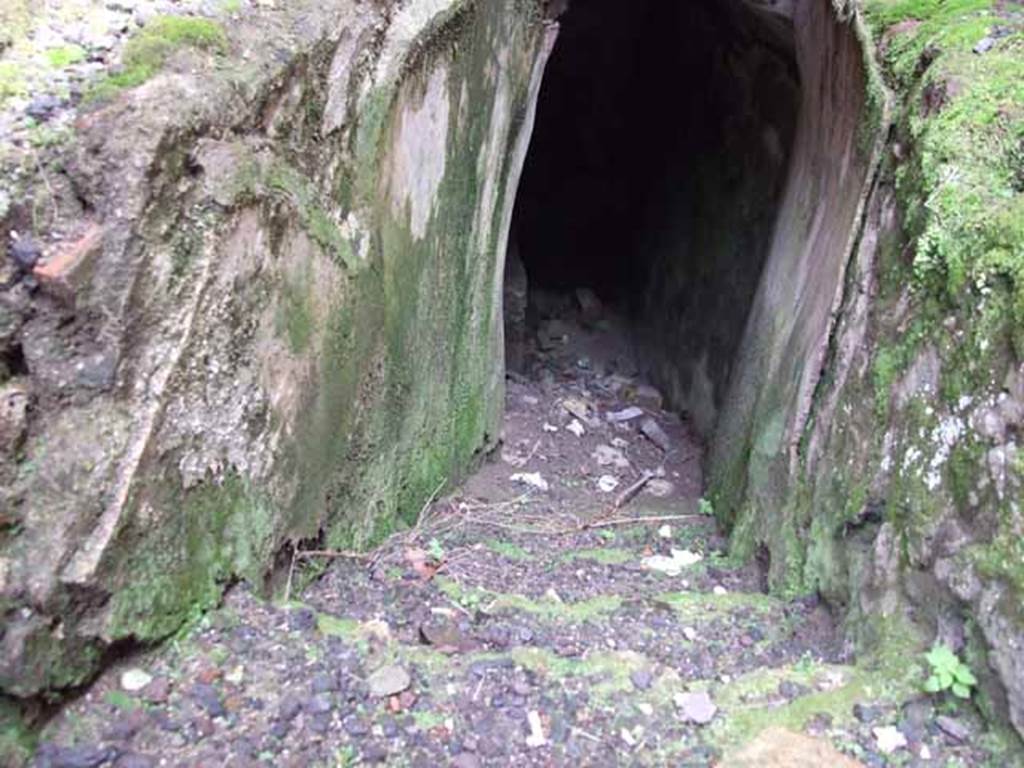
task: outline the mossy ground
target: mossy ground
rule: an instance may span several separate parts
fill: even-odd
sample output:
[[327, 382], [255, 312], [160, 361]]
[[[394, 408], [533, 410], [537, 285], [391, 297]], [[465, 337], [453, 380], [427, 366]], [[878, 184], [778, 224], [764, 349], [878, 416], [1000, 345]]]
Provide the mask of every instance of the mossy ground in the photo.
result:
[[[994, 322], [979, 323], [983, 333], [972, 334], [967, 350], [975, 365], [966, 384], [982, 385], [980, 378], [1000, 346], [1000, 336], [1011, 341], [1020, 355], [1024, 314], [1024, 164], [1024, 14], [1014, 7], [984, 0], [941, 2], [934, 0], [876, 0], [866, 4], [867, 17], [881, 43], [883, 65], [901, 100], [900, 139], [909, 157], [896, 168], [896, 186], [912, 257], [910, 273], [923, 317], [917, 322], [938, 325], [946, 312], [992, 314]], [[896, 356], [883, 347], [878, 364], [880, 391], [893, 381], [888, 373]], [[979, 53], [974, 49], [984, 41], [992, 46]]]
[[91, 86], [85, 97], [87, 101], [100, 101], [112, 98], [123, 90], [141, 85], [160, 71], [175, 52], [187, 48], [217, 54], [225, 54], [228, 49], [228, 38], [221, 24], [215, 20], [189, 17], [161, 16], [150, 21], [144, 28], [129, 39], [124, 48], [121, 71], [112, 72]]
[[[226, 605], [203, 618], [166, 648], [126, 662], [166, 682], [172, 692], [165, 704], [119, 689], [118, 669], [102, 677], [90, 694], [49, 726], [43, 740], [85, 745], [100, 737], [111, 717], [134, 717], [145, 723], [132, 740], [131, 749], [197, 759], [218, 742], [230, 753], [254, 739], [259, 764], [275, 765], [287, 752], [314, 766], [331, 766], [339, 753], [356, 762], [377, 750], [388, 754], [388, 764], [407, 766], [429, 758], [443, 762], [470, 746], [484, 765], [539, 764], [572, 756], [580, 764], [602, 765], [626, 757], [632, 765], [713, 764], [771, 726], [814, 732], [844, 752], [869, 760], [877, 756], [871, 725], [901, 722], [901, 704], [917, 699], [924, 673], [917, 650], [894, 642], [884, 654], [852, 663], [834, 659], [828, 632], [815, 645], [792, 643], [814, 614], [805, 607], [758, 593], [704, 591], [714, 581], [694, 572], [701, 591], [660, 593], [663, 582], [635, 568], [647, 544], [641, 540], [620, 549], [632, 559], [614, 563], [567, 557], [550, 537], [515, 536], [514, 546], [493, 547], [493, 538], [467, 550], [465, 545], [487, 530], [463, 530], [454, 535], [438, 534], [445, 552], [460, 553], [460, 580], [438, 576], [426, 582], [406, 563], [402, 546], [383, 554], [380, 563], [396, 563], [376, 575], [351, 559], [336, 563], [296, 601], [279, 605], [266, 604], [244, 588], [231, 592]], [[609, 579], [598, 594], [571, 602], [499, 592], [482, 586], [500, 565], [515, 571], [523, 567], [568, 595], [574, 583]], [[174, 745], [173, 733], [149, 723], [176, 721], [196, 706], [196, 680], [208, 680], [226, 713], [211, 720], [219, 738]], [[952, 749], [940, 738], [926, 737], [938, 763], [1017, 765], [995, 735], [978, 733], [971, 746]], [[364, 680], [389, 665], [399, 667], [411, 676], [410, 696], [368, 698]], [[718, 709], [711, 723], [703, 728], [681, 721], [675, 698], [682, 693], [707, 692]], [[545, 738], [543, 746], [527, 747], [526, 713], [537, 712]], [[432, 645], [423, 638], [426, 625], [446, 627], [444, 644]], [[856, 716], [856, 704], [880, 713], [867, 725]], [[765, 640], [747, 645], [736, 640], [761, 627]], [[590, 533], [577, 543], [582, 551], [593, 548], [601, 538]], [[905, 751], [880, 764], [899, 765], [911, 759]], [[978, 727], [968, 709], [954, 715]], [[706, 667], [691, 665], [707, 655]], [[736, 576], [720, 571], [715, 580]]]

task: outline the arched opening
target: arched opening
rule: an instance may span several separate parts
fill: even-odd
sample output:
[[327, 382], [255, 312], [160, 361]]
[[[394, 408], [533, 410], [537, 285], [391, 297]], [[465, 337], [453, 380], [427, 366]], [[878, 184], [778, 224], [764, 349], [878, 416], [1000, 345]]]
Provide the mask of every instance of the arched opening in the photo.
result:
[[627, 373], [656, 383], [672, 409], [688, 414], [699, 431], [707, 433], [713, 425], [767, 254], [786, 178], [801, 100], [792, 25], [784, 9], [745, 1], [669, 3], [641, 0], [625, 5], [614, 0], [576, 0], [560, 19], [561, 31], [541, 88], [533, 136], [518, 191], [506, 265], [506, 346], [510, 370], [542, 375], [552, 352], [576, 332], [605, 354], [581, 361], [599, 373]]

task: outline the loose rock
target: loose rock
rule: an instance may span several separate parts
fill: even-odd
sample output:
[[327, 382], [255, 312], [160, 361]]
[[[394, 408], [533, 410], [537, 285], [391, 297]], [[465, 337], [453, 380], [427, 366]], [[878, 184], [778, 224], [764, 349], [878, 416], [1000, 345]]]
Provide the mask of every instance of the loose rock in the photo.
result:
[[872, 729], [879, 751], [887, 755], [906, 747], [908, 742], [905, 736], [895, 726], [880, 726]]
[[710, 724], [717, 712], [717, 707], [707, 692], [696, 692], [694, 693], [677, 693], [674, 697], [674, 702], [679, 711], [679, 715], [684, 722], [690, 722], [700, 725]]
[[667, 453], [671, 450], [672, 444], [671, 440], [657, 422], [652, 418], [647, 418], [640, 424], [640, 430], [642, 434], [663, 451]]
[[944, 733], [959, 742], [966, 742], [970, 736], [970, 730], [961, 722], [951, 717], [944, 715], [940, 715], [934, 719], [936, 726]]
[[377, 698], [382, 698], [398, 694], [407, 689], [411, 684], [411, 678], [408, 672], [402, 667], [395, 665], [388, 665], [379, 669], [368, 677], [367, 682], [371, 695]]

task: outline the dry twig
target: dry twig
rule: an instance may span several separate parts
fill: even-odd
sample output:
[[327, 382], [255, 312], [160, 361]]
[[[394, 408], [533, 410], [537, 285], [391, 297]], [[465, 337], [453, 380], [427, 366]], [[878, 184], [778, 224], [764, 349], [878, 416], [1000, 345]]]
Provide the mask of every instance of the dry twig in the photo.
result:
[[618, 518], [587, 523], [582, 524], [578, 530], [584, 530], [620, 526], [649, 524], [700, 519], [707, 519], [706, 516], [697, 514], [687, 514], [683, 515], [672, 515], [634, 518]]
[[614, 505], [614, 509], [620, 509], [631, 501], [655, 476], [653, 472], [645, 470], [639, 479], [619, 494], [615, 500]]
[[358, 560], [369, 560], [372, 556], [372, 552], [361, 552], [342, 550], [306, 550], [295, 553], [295, 557], [304, 559], [310, 558], [349, 559]]

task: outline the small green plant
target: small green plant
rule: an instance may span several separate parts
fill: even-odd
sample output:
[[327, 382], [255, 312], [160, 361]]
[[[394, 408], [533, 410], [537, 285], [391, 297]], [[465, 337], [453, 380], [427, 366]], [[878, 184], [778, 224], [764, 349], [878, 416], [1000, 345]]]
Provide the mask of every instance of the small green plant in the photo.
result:
[[358, 756], [354, 746], [348, 745], [337, 750], [335, 754], [335, 768], [346, 768], [355, 764]]
[[131, 712], [139, 707], [138, 702], [124, 692], [119, 690], [111, 690], [106, 692], [105, 697], [106, 702], [111, 706], [126, 712]]
[[698, 514], [709, 517], [714, 516], [714, 507], [712, 502], [706, 498], [702, 497], [698, 503]]
[[442, 545], [438, 539], [432, 538], [428, 544], [427, 551], [432, 559], [438, 562], [443, 562], [445, 559], [445, 551]]
[[817, 662], [813, 654], [809, 651], [805, 651], [799, 659], [794, 663], [793, 668], [794, 672], [801, 674], [809, 674], [817, 667]]
[[46, 60], [51, 67], [55, 69], [62, 69], [68, 66], [82, 62], [86, 59], [86, 53], [84, 49], [77, 45], [66, 45], [48, 48], [44, 53]]
[[947, 646], [943, 644], [937, 644], [925, 656], [930, 669], [930, 674], [924, 685], [925, 692], [934, 693], [950, 691], [959, 698], [964, 699], [970, 698], [972, 688], [977, 684], [977, 680], [967, 665]]

